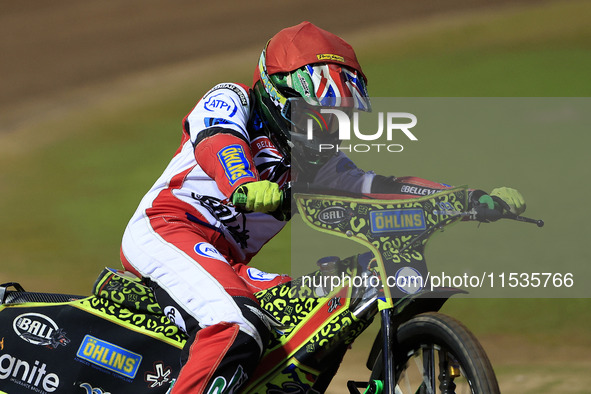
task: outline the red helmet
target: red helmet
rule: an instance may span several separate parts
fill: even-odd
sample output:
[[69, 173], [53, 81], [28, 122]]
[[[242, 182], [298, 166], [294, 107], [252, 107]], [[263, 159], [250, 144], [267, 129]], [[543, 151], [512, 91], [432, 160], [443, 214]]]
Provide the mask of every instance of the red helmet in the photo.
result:
[[303, 22], [295, 26], [284, 29], [271, 38], [261, 55], [255, 71], [253, 80], [255, 95], [269, 136], [284, 155], [291, 154], [300, 164], [322, 164], [331, 153], [320, 154], [317, 150], [318, 143], [332, 143], [338, 145], [337, 135], [326, 130], [322, 136], [319, 132], [318, 141], [307, 141], [304, 131], [291, 116], [292, 104], [298, 100], [312, 106], [344, 107], [366, 111], [370, 111], [370, 103], [366, 88], [366, 79], [352, 47], [341, 38], [308, 22]]
[[[308, 22], [303, 22], [298, 25], [286, 28], [277, 33], [267, 44], [265, 58], [266, 73], [270, 75], [290, 72], [309, 64], [320, 63], [331, 63], [348, 67], [360, 73], [366, 84], [367, 81], [353, 49], [348, 43], [341, 38]], [[260, 69], [256, 66], [254, 75], [253, 86], [260, 78]]]

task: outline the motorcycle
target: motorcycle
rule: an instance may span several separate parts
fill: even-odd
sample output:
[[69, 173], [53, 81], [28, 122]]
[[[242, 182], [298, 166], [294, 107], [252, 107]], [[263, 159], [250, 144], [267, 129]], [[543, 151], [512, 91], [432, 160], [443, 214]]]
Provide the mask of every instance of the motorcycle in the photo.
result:
[[[342, 258], [331, 256], [318, 260], [318, 270], [287, 283], [260, 291], [256, 295], [272, 326], [271, 339], [254, 374], [243, 386], [243, 393], [320, 393], [326, 390], [348, 348], [378, 315], [381, 319], [380, 330], [368, 355], [368, 380], [347, 382], [348, 393], [498, 393], [499, 389], [493, 368], [478, 340], [459, 321], [437, 312], [450, 297], [466, 291], [454, 288], [432, 288], [429, 284], [424, 248], [433, 234], [456, 222], [466, 219], [489, 221], [501, 218], [498, 212], [479, 207], [469, 209], [467, 188], [460, 187], [418, 198], [408, 199], [355, 197], [297, 192], [292, 198], [304, 222], [313, 229], [362, 244], [369, 249], [368, 253]], [[185, 334], [174, 324], [175, 315], [159, 306], [150, 288], [128, 272], [107, 268], [99, 275], [90, 296], [26, 292], [19, 283], [0, 284], [0, 393], [75, 393], [98, 394], [138, 393], [170, 393], [180, 369], [180, 353], [186, 340]], [[541, 226], [544, 222], [513, 215], [503, 215], [509, 219], [534, 222]], [[387, 278], [395, 278], [395, 285], [389, 284]]]

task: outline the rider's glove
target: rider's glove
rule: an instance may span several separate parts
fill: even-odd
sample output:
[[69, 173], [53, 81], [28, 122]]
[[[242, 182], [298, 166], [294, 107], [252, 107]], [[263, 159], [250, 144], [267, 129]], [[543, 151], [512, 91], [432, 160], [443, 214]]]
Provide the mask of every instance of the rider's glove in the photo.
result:
[[515, 215], [519, 215], [526, 210], [526, 204], [524, 199], [520, 192], [514, 189], [506, 187], [502, 187], [500, 188], [496, 188], [491, 191], [490, 195], [495, 204], [495, 209], [499, 209], [496, 205], [498, 204], [502, 211], [508, 211]]
[[246, 183], [238, 187], [232, 194], [232, 202], [235, 206], [242, 207], [247, 211], [267, 213], [275, 211], [280, 206], [282, 199], [282, 194], [279, 188], [278, 184], [265, 180]]
[[476, 191], [477, 195], [477, 204], [486, 205], [487, 208], [491, 210], [496, 210], [501, 213], [508, 212], [518, 215], [525, 211], [526, 205], [523, 196], [515, 189], [504, 187], [493, 189], [490, 194], [480, 191]]

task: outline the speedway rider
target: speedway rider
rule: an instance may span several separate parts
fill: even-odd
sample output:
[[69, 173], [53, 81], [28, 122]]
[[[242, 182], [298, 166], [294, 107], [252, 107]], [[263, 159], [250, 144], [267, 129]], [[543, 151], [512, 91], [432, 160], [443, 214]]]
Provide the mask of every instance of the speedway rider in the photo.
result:
[[[269, 325], [252, 293], [290, 280], [288, 276], [267, 274], [247, 266], [252, 257], [286, 225], [275, 213], [281, 202], [281, 187], [288, 181], [303, 181], [352, 192], [401, 194], [445, 189], [445, 185], [411, 177], [387, 177], [360, 170], [341, 152], [319, 153], [304, 137], [303, 130], [295, 128], [286, 109], [292, 98], [297, 98], [312, 106], [328, 106], [366, 111], [371, 109], [366, 87], [366, 78], [351, 46], [339, 37], [307, 22], [280, 31], [270, 40], [263, 51], [256, 69], [253, 88], [237, 83], [223, 83], [212, 87], [184, 119], [181, 144], [165, 171], [144, 197], [128, 225], [123, 237], [121, 255], [124, 266], [147, 280], [170, 319], [189, 336], [182, 358], [182, 369], [172, 390], [173, 394], [202, 393], [235, 393], [252, 374], [269, 339]], [[514, 189], [500, 188], [490, 194], [474, 191], [471, 197], [498, 209], [509, 209], [517, 214], [526, 209], [522, 197]], [[232, 204], [232, 197], [237, 191], [246, 195], [246, 211], [237, 210]], [[326, 131], [321, 140], [337, 145], [337, 134]]]

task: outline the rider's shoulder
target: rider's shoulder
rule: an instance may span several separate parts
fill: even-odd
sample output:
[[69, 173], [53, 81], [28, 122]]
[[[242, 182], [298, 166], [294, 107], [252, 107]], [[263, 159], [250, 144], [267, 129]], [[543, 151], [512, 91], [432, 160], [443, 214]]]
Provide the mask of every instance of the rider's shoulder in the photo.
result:
[[[249, 98], [249, 88], [245, 85], [237, 83], [225, 82], [214, 86], [198, 101], [196, 105], [187, 117], [189, 122], [191, 122], [223, 118], [235, 122], [241, 123], [250, 115], [252, 104]], [[211, 126], [206, 123], [206, 127]]]

